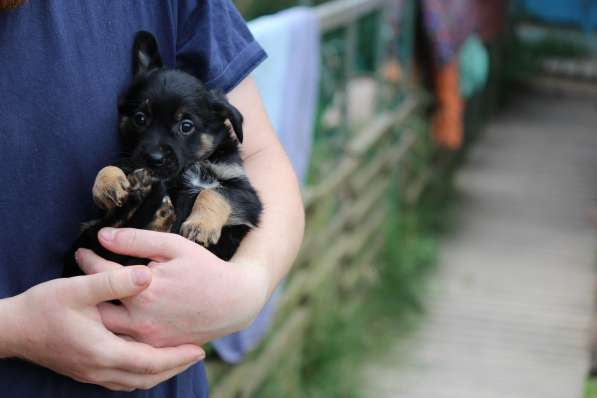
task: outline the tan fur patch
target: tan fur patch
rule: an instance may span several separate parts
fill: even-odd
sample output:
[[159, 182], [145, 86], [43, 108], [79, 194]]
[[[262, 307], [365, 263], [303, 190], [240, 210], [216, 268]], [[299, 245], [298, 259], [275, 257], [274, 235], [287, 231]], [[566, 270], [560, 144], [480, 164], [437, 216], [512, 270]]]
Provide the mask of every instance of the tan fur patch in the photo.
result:
[[162, 206], [158, 209], [152, 221], [149, 225], [148, 228], [155, 231], [162, 232], [170, 232], [171, 229], [176, 219], [175, 210], [171, 200], [169, 196], [165, 196], [162, 202]]
[[221, 234], [221, 230], [227, 222], [231, 214], [231, 206], [223, 196], [213, 189], [208, 189], [199, 193], [195, 201], [191, 214], [182, 225], [181, 230], [181, 234], [190, 240], [194, 241], [204, 246], [217, 243]]
[[208, 134], [204, 133], [202, 133], [200, 139], [201, 145], [198, 151], [197, 152], [197, 157], [200, 158], [213, 151], [214, 147], [214, 140], [212, 136]]
[[100, 207], [106, 209], [110, 209], [122, 206], [125, 202], [128, 196], [129, 181], [123, 171], [119, 168], [115, 166], [107, 166], [100, 170], [97, 176], [92, 190], [94, 202]]

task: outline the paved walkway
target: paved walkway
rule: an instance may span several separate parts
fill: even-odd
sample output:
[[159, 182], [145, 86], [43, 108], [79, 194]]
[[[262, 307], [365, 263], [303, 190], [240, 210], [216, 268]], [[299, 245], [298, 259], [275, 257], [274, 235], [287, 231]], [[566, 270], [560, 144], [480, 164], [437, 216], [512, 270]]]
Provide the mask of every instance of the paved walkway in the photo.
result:
[[494, 122], [474, 148], [457, 179], [458, 210], [452, 231], [441, 246], [438, 274], [434, 278], [427, 316], [413, 337], [388, 348], [388, 356], [371, 364], [365, 373], [368, 398], [580, 398], [588, 365], [589, 326], [591, 322], [594, 284], [595, 241], [589, 215], [597, 203], [597, 101], [539, 96], [531, 96], [522, 100]]

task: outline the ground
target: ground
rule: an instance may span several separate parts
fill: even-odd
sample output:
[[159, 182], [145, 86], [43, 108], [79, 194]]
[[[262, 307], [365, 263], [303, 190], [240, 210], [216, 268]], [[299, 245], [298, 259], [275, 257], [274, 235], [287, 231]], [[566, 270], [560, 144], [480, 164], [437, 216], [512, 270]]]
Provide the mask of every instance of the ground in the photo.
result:
[[588, 97], [549, 95], [543, 92], [523, 97], [495, 120], [482, 135], [456, 179], [456, 221], [440, 247], [439, 269], [432, 282], [425, 316], [418, 330], [407, 341], [397, 340], [384, 356], [370, 363], [365, 371], [364, 382], [368, 398], [570, 398], [581, 397], [589, 363], [589, 331], [593, 312], [595, 241], [591, 214], [596, 214], [597, 200], [597, 101]]

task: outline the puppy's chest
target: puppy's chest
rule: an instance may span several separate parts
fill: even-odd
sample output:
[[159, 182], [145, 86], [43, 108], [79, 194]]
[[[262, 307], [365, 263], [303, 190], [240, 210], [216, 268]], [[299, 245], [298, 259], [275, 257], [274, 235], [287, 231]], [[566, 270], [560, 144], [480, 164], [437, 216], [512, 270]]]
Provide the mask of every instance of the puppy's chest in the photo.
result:
[[215, 162], [206, 161], [202, 162], [198, 162], [192, 165], [183, 173], [181, 183], [183, 191], [191, 194], [198, 193], [204, 190], [221, 188], [232, 180], [245, 178], [245, 172], [241, 165], [235, 163]]
[[194, 164], [183, 173], [181, 183], [183, 191], [189, 193], [198, 193], [204, 190], [211, 189], [216, 189], [220, 187], [221, 183], [216, 174], [212, 170], [206, 162], [203, 162]]

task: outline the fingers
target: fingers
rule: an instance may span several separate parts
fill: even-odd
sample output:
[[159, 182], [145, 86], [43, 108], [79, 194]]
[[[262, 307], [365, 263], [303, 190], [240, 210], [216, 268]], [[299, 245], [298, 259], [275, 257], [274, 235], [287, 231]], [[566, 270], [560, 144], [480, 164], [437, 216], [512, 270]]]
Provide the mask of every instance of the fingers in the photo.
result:
[[133, 322], [128, 311], [125, 306], [120, 306], [108, 303], [101, 303], [97, 306], [100, 313], [104, 326], [113, 333], [124, 335], [134, 335]]
[[94, 274], [107, 271], [116, 270], [122, 268], [122, 265], [104, 259], [96, 254], [90, 250], [81, 248], [75, 253], [75, 257], [78, 264], [85, 274]]
[[70, 278], [75, 284], [71, 292], [74, 296], [74, 302], [82, 306], [94, 305], [106, 301], [121, 299], [135, 295], [141, 292], [150, 284], [152, 275], [150, 270], [144, 266], [136, 266], [132, 267], [126, 267], [117, 270]]
[[125, 341], [121, 340], [122, 343], [116, 349], [114, 367], [132, 373], [148, 375], [157, 375], [163, 373], [172, 371], [174, 369], [187, 366], [203, 359], [205, 355], [204, 351], [198, 346], [188, 344], [175, 347], [159, 348], [155, 348], [149, 345], [132, 341]]
[[104, 228], [99, 232], [98, 237], [101, 244], [107, 249], [115, 253], [142, 258], [148, 258], [155, 261], [162, 261], [174, 258], [179, 256], [185, 251], [195, 246], [193, 243], [178, 235], [153, 231], [127, 228], [120, 229], [108, 228]]
[[153, 375], [138, 374], [125, 371], [112, 369], [100, 372], [96, 375], [99, 384], [109, 389], [117, 391], [132, 391], [138, 389], [144, 390], [149, 389], [183, 372], [199, 361], [196, 361]]
[[149, 345], [137, 342], [132, 340], [114, 336], [111, 345], [111, 350], [103, 352], [103, 361], [111, 365], [107, 368], [93, 372], [90, 378], [92, 382], [114, 390], [123, 391], [131, 391], [135, 389], [148, 389], [184, 371], [205, 357], [205, 353], [200, 347], [190, 344], [167, 348], [155, 348]]

